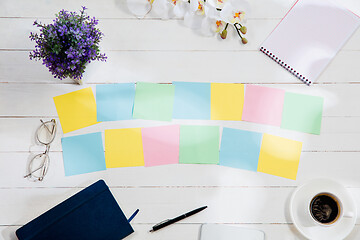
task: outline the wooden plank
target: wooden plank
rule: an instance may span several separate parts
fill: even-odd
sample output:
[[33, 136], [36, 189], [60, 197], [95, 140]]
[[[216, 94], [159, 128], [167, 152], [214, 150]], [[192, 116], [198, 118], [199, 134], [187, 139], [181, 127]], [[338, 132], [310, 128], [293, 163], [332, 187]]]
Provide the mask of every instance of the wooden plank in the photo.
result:
[[[109, 0], [104, 0], [99, 5], [97, 0], [89, 0], [85, 1], [77, 0], [63, 0], [51, 1], [41, 0], [37, 1], [37, 4], [32, 4], [25, 0], [19, 0], [15, 1], [7, 0], [2, 0], [0, 6], [0, 17], [21, 17], [32, 18], [36, 17], [41, 18], [53, 18], [55, 13], [62, 9], [66, 9], [72, 11], [77, 11], [84, 4], [88, 9], [88, 14], [91, 16], [95, 16], [98, 18], [119, 18], [126, 19], [130, 18], [133, 19], [135, 18], [129, 11], [127, 7], [126, 0], [119, 0], [115, 1]], [[292, 0], [277, 0], [273, 1], [263, 0], [259, 0], [250, 2], [252, 9], [250, 16], [252, 18], [282, 18], [292, 5], [294, 1]], [[157, 18], [155, 14], [151, 13], [145, 18]], [[275, 9], [272, 11], [268, 11], [269, 8]], [[356, 5], [352, 8], [356, 9]]]
[[[356, 152], [360, 151], [360, 136], [359, 117], [323, 117], [322, 130], [321, 135], [306, 134], [264, 125], [244, 122], [208, 121], [174, 121], [174, 123], [185, 124], [219, 125], [223, 127], [228, 127], [251, 131], [263, 132], [285, 137], [303, 142], [303, 152]], [[35, 140], [35, 131], [40, 124], [39, 117], [32, 118], [0, 118], [0, 152], [34, 152], [43, 151], [44, 147], [38, 145]], [[119, 121], [103, 123], [66, 134], [65, 136], [75, 135], [96, 132], [102, 132], [106, 129], [144, 127], [168, 125], [173, 123], [169, 123], [141, 120], [131, 120], [127, 121]], [[51, 151], [61, 151], [61, 137], [63, 137], [60, 124], [58, 124], [58, 131], [55, 139], [51, 146]], [[56, 117], [58, 123], [60, 122]]]
[[[199, 231], [200, 231], [201, 224], [176, 224], [172, 225], [161, 231], [154, 233], [149, 233], [148, 230], [152, 228], [152, 224], [141, 224], [133, 223], [132, 226], [135, 232], [128, 237], [129, 240], [165, 240], [174, 239], [174, 237], [178, 237], [182, 239], [191, 240], [198, 240]], [[234, 226], [253, 229], [260, 230], [264, 232], [267, 240], [275, 240], [284, 239], [284, 236], [290, 236], [285, 239], [301, 240], [305, 240], [295, 228], [292, 224], [230, 224]], [[17, 239], [14, 233], [20, 226], [0, 226], [0, 232], [2, 233], [2, 237], [0, 234], [0, 240], [17, 240]], [[354, 229], [349, 236], [344, 240], [357, 240], [360, 236], [360, 226], [356, 225]]]
[[[179, 51], [202, 50], [232, 51], [247, 50], [258, 50], [261, 44], [277, 25], [280, 20], [265, 19], [256, 19], [248, 20], [247, 26], [249, 30], [246, 36], [250, 42], [245, 45], [241, 44], [240, 39], [234, 29], [228, 29], [228, 36], [227, 40], [222, 40], [219, 36], [208, 38], [194, 32], [190, 29], [171, 21], [153, 20], [138, 20], [138, 21], [123, 19], [102, 19], [99, 23], [99, 27], [105, 35], [101, 45], [103, 51], [114, 50], [175, 50]], [[13, 18], [0, 18], [0, 34], [8, 37], [0, 39], [0, 49], [34, 49], [34, 43], [30, 41], [28, 37], [31, 31], [36, 32], [37, 30], [33, 25], [33, 19]], [[360, 29], [354, 35], [345, 45], [343, 49], [348, 50], [360, 50], [359, 44], [357, 44], [360, 40]], [[38, 19], [44, 23], [49, 23], [52, 19]], [[7, 27], [11, 25], [11, 28]]]
[[33, 82], [34, 83], [73, 83], [73, 80], [62, 80], [61, 82], [53, 77], [46, 67], [42, 65], [42, 61], [33, 61], [29, 60], [29, 51], [0, 51], [0, 83], [12, 83], [16, 82], [29, 83]]
[[[2, 0], [0, 6], [0, 17], [24, 17], [31, 18], [35, 17], [48, 18], [52, 18], [59, 10], [64, 9], [72, 11], [76, 11], [83, 5], [87, 5], [89, 16], [95, 16], [99, 18], [135, 18], [128, 10], [126, 0], [110, 1], [112, 0], [103, 0], [102, 4], [98, 4], [97, 0], [89, 0], [85, 1], [77, 0], [58, 0], [56, 1], [38, 0], [36, 4], [32, 4], [26, 0], [19, 0], [15, 1], [11, 0]], [[258, 0], [256, 1], [249, 1], [251, 8], [250, 18], [282, 18], [291, 7], [295, 1], [293, 0], [275, 0], [271, 1], [265, 0]], [[358, 14], [360, 13], [360, 3], [356, 0], [344, 0], [340, 2], [348, 8]], [[145, 18], [155, 18], [155, 14], [150, 14]]]
[[[0, 93], [0, 102], [5, 104], [2, 105], [0, 109], [0, 116], [57, 116], [55, 106], [52, 98], [56, 96], [91, 86], [94, 88], [95, 85], [89, 85], [81, 86], [69, 84], [15, 84], [1, 84]], [[360, 84], [349, 85], [345, 84], [344, 85], [340, 84], [316, 85], [309, 87], [302, 83], [290, 85], [288, 84], [277, 84], [273, 87], [284, 89], [288, 91], [320, 96], [324, 97], [324, 109], [323, 116], [360, 116], [360, 105], [353, 99], [357, 99], [360, 89]], [[225, 82], [234, 82], [230, 79]]]
[[[301, 82], [291, 74], [278, 65], [259, 51], [166, 51], [107, 51], [108, 59], [106, 63], [100, 62], [94, 62], [88, 65], [83, 80], [87, 83], [104, 83], [145, 81], [154, 82], [183, 81], [217, 82], [270, 83], [283, 83], [298, 84]], [[29, 60], [28, 51], [0, 51], [0, 83], [74, 83], [70, 80], [61, 80], [54, 79], [45, 66], [38, 62]], [[357, 67], [357, 63], [360, 62], [360, 51], [340, 51], [324, 72], [316, 82], [319, 83], [360, 83], [360, 68]], [[200, 63], [206, 63], [202, 72], [196, 66]], [[209, 59], [221, 59], [217, 61], [209, 61]]]
[[[201, 224], [185, 224], [181, 223], [172, 225], [161, 231], [154, 233], [149, 233], [148, 231], [154, 225], [150, 224], [144, 224], [132, 223], [132, 228], [133, 226], [135, 232], [128, 237], [126, 237], [130, 240], [166, 240], [173, 239], [177, 236], [179, 239], [194, 240], [198, 240], [199, 231], [200, 231]], [[305, 240], [296, 229], [293, 224], [230, 224], [231, 226], [235, 226], [245, 228], [260, 230], [264, 232], [267, 240], [277, 240], [281, 239], [294, 240]], [[14, 233], [20, 226], [0, 226], [0, 233], [1, 231], [0, 239], [3, 240], [17, 240], [17, 239]], [[345, 240], [355, 240], [360, 238], [360, 225], [356, 225], [352, 232]], [[285, 239], [284, 236], [289, 236]]]
[[[198, 240], [198, 236], [200, 228], [200, 224], [175, 224], [167, 227], [166, 230], [155, 232], [157, 233], [149, 233], [149, 229], [154, 225], [150, 224], [143, 224], [131, 223], [132, 226], [135, 232], [126, 238], [129, 240], [165, 240], [174, 239], [174, 237], [179, 237], [188, 240]], [[0, 240], [17, 240], [15, 232], [20, 226], [0, 226]], [[272, 235], [271, 231], [271, 227], [267, 231], [270, 236]], [[252, 226], [244, 225], [249, 228], [250, 227], [255, 228], [258, 226]], [[287, 227], [286, 224], [283, 228]]]
[[[176, 216], [199, 206], [207, 205], [208, 209], [183, 221], [183, 223], [201, 223], [205, 222], [212, 223], [290, 223], [287, 207], [289, 197], [295, 188], [251, 188], [247, 187], [231, 188], [188, 188], [180, 187], [168, 188], [110, 188], [113, 194], [126, 216], [130, 216], [138, 207], [141, 212], [133, 221], [135, 223], [145, 223], [154, 224], [163, 220], [171, 216]], [[25, 188], [21, 189], [0, 189], [0, 193], [2, 200], [0, 203], [0, 224], [5, 225], [10, 223], [16, 225], [22, 225], [81, 190], [80, 188]], [[349, 190], [358, 204], [360, 201], [360, 188], [351, 188]]]
[[357, 170], [352, 171], [349, 169], [358, 169], [360, 152], [303, 152], [301, 158], [297, 177], [296, 181], [265, 174], [238, 169], [214, 165], [187, 165], [181, 164], [153, 167], [148, 168], [142, 167], [121, 168], [109, 169], [103, 171], [67, 177], [65, 177], [62, 156], [62, 152], [51, 152], [49, 170], [43, 182], [35, 183], [23, 178], [26, 172], [27, 162], [35, 153], [31, 153], [0, 153], [0, 188], [6, 189], [19, 188], [39, 188], [58, 187], [65, 188], [76, 186], [86, 187], [88, 183], [93, 182], [99, 179], [104, 179], [111, 187], [120, 186], [125, 188], [130, 187], [165, 187], [169, 186], [178, 187], [225, 187], [251, 186], [254, 187], [271, 187], [298, 186], [305, 182], [314, 178], [322, 178], [337, 179], [344, 185], [348, 187], [360, 187], [360, 177]]
[[[225, 42], [218, 37], [208, 38], [195, 33], [190, 29], [172, 21], [150, 20], [138, 20], [138, 21], [122, 19], [102, 19], [98, 26], [105, 35], [101, 44], [103, 51], [112, 50], [212, 50], [253, 50], [258, 49], [261, 43], [277, 24], [279, 20], [249, 20], [247, 26], [249, 30], [248, 34], [249, 43], [246, 45], [241, 44], [240, 39], [232, 29], [229, 29], [228, 38]], [[34, 43], [30, 41], [28, 37], [31, 31], [37, 32], [36, 27], [32, 26], [34, 20], [18, 18], [14, 19], [10, 18], [0, 19], [0, 33], [9, 37], [0, 39], [0, 49], [30, 49], [34, 48]], [[51, 19], [38, 19], [44, 23], [50, 23]], [[5, 27], [11, 24], [12, 28]], [[141, 37], [141, 41], [137, 40]]]

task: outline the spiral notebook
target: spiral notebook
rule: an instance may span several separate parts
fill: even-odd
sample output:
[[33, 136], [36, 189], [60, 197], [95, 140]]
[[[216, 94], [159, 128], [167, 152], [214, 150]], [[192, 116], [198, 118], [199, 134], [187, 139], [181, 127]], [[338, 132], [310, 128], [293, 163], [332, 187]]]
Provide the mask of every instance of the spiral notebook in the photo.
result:
[[305, 83], [309, 85], [316, 80], [328, 64], [356, 30], [360, 23], [360, 17], [338, 4], [335, 0], [297, 0], [293, 6], [261, 46], [260, 50], [276, 62]]

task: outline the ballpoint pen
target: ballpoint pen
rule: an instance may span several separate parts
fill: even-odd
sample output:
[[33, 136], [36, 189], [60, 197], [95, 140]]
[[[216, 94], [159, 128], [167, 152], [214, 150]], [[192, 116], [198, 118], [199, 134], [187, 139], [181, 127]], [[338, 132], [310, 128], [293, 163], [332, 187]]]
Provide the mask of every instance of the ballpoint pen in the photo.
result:
[[153, 226], [150, 232], [153, 232], [158, 230], [169, 225], [179, 221], [183, 219], [193, 215], [207, 208], [207, 206], [204, 206], [197, 209], [191, 211], [182, 215], [172, 219], [168, 219], [161, 222]]

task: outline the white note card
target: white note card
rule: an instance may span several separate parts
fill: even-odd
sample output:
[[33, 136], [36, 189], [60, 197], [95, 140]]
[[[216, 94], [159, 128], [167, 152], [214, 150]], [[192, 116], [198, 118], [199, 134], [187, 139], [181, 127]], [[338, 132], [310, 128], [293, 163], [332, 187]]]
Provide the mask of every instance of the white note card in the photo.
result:
[[265, 240], [265, 236], [264, 232], [260, 231], [261, 230], [249, 229], [235, 226], [220, 224], [202, 224], [200, 232], [200, 240], [241, 240]]

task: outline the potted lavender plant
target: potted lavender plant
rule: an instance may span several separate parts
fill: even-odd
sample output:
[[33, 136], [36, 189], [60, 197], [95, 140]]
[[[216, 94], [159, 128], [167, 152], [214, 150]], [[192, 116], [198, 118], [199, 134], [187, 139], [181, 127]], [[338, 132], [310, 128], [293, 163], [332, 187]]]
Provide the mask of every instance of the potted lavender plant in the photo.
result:
[[106, 61], [107, 55], [100, 53], [99, 44], [102, 38], [103, 34], [96, 26], [98, 21], [95, 17], [91, 18], [85, 13], [86, 7], [82, 7], [79, 14], [75, 12], [69, 12], [65, 10], [61, 10], [56, 16], [52, 23], [46, 25], [36, 21], [32, 24], [40, 29], [40, 33], [35, 33], [31, 32], [29, 38], [36, 43], [35, 49], [29, 53], [30, 60], [42, 60], [43, 64], [47, 67], [54, 77], [61, 80], [68, 77], [72, 79], [79, 84], [82, 84], [82, 77], [87, 64], [95, 60]]

